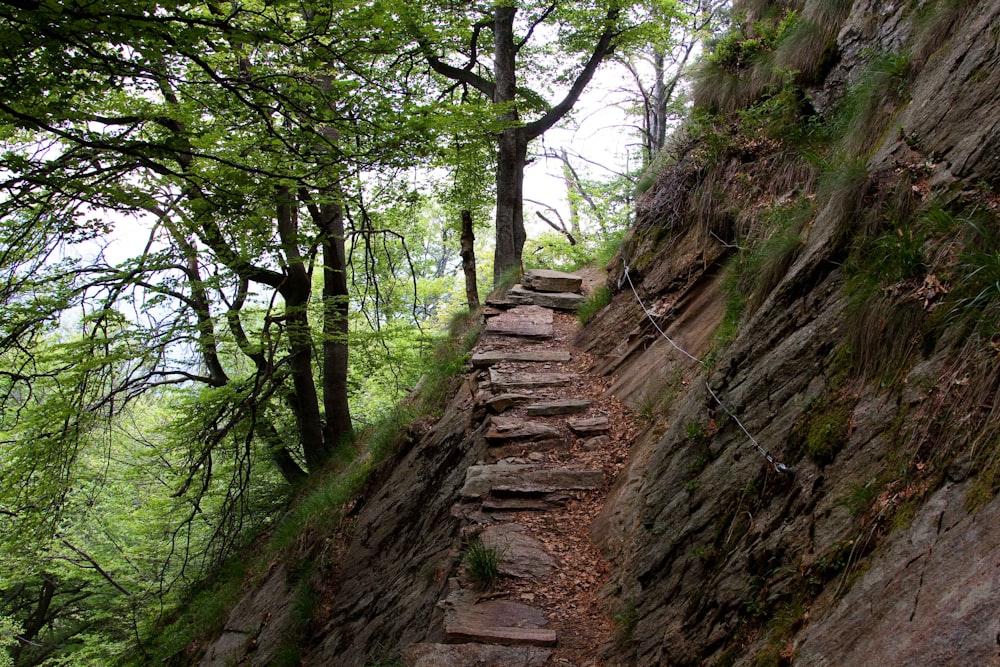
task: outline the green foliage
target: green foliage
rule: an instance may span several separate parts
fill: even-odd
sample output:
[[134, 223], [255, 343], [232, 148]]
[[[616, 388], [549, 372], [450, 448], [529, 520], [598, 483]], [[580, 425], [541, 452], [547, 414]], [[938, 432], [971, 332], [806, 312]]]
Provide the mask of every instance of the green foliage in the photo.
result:
[[994, 428], [993, 438], [983, 443], [976, 453], [976, 459], [978, 471], [967, 492], [964, 501], [965, 508], [970, 512], [976, 512], [984, 507], [995, 498], [1000, 491], [1000, 433]]
[[495, 548], [485, 546], [481, 540], [475, 539], [469, 543], [463, 560], [468, 577], [480, 590], [487, 591], [493, 590], [501, 577], [500, 570], [503, 554]]
[[246, 561], [234, 558], [223, 567], [211, 572], [211, 576], [192, 589], [193, 593], [184, 602], [183, 611], [174, 618], [165, 620], [154, 628], [155, 632], [140, 655], [122, 656], [122, 664], [139, 666], [155, 660], [165, 661], [182, 654], [193, 641], [221, 630], [228, 613], [243, 593]]
[[585, 325], [599, 312], [609, 304], [611, 303], [612, 297], [611, 291], [607, 286], [602, 284], [595, 289], [593, 293], [586, 300], [577, 312], [577, 318], [581, 325]]
[[525, 268], [547, 268], [571, 272], [587, 266], [605, 266], [611, 259], [619, 248], [625, 229], [621, 228], [607, 233], [581, 234], [576, 237], [577, 243], [570, 245], [565, 236], [554, 232], [545, 232], [532, 239], [531, 243], [536, 247], [525, 258]]
[[841, 395], [839, 391], [831, 390], [828, 394], [812, 400], [805, 410], [803, 417], [793, 428], [788, 439], [789, 458], [793, 460], [806, 454], [821, 466], [829, 464], [846, 443], [852, 428], [852, 420], [853, 404], [849, 397]]
[[775, 69], [793, 74], [797, 83], [802, 84], [814, 83], [836, 55], [836, 37], [853, 4], [852, 0], [828, 0], [823, 2], [808, 2], [803, 10], [801, 17], [782, 34], [782, 38], [775, 48]]
[[17, 645], [18, 641], [17, 637], [23, 630], [22, 626], [14, 620], [5, 616], [0, 616], [0, 667], [14, 667], [14, 663], [7, 649]]
[[709, 44], [708, 56], [701, 59], [696, 71], [694, 85], [695, 105], [726, 114], [745, 107], [773, 88], [784, 78], [783, 72], [775, 67], [774, 52], [779, 43], [792, 31], [799, 19], [797, 12], [789, 11], [781, 15], [772, 14], [749, 25], [744, 17], [737, 17], [729, 31]]
[[723, 269], [722, 290], [725, 301], [725, 309], [723, 317], [715, 334], [714, 348], [720, 349], [736, 338], [739, 331], [739, 325], [746, 306], [746, 297], [740, 285], [740, 281], [744, 260], [739, 254], [730, 258]]

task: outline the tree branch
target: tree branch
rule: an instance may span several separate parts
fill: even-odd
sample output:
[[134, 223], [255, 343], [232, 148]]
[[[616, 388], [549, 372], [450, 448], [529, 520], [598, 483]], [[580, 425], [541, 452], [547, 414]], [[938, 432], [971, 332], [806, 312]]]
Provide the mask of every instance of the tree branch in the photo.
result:
[[525, 125], [524, 131], [529, 141], [540, 136], [557, 122], [571, 110], [590, 81], [601, 63], [612, 53], [614, 41], [618, 34], [616, 28], [617, 19], [621, 13], [619, 9], [609, 9], [605, 18], [606, 26], [597, 43], [588, 61], [574, 82], [564, 99], [538, 119]]

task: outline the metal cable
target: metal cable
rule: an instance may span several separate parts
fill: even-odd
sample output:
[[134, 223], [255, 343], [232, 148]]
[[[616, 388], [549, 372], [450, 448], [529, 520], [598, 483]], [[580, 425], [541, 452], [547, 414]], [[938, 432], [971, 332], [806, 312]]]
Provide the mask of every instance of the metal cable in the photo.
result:
[[[706, 377], [705, 384], [710, 395], [718, 405], [740, 428], [748, 438], [756, 451], [778, 472], [784, 474], [791, 473], [792, 469], [779, 461], [765, 448], [755, 438], [732, 411], [726, 406], [712, 389]], [[643, 302], [630, 276], [630, 270], [624, 258], [622, 258], [624, 269], [623, 279], [627, 281], [638, 303], [656, 330], [673, 348], [704, 368], [709, 368], [705, 362], [689, 353], [668, 336], [655, 320], [652, 314]], [[624, 280], [620, 279], [617, 284], [620, 290]]]

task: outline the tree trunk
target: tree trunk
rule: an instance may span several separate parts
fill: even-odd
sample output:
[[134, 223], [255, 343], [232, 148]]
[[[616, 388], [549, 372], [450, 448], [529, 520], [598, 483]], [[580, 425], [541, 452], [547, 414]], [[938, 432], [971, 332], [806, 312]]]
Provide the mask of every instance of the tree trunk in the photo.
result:
[[502, 120], [508, 126], [502, 132], [499, 139], [496, 179], [497, 199], [496, 222], [496, 240], [494, 262], [494, 284], [498, 284], [506, 272], [519, 268], [525, 237], [522, 206], [523, 174], [527, 148], [527, 137], [523, 128], [519, 126], [519, 117], [514, 103], [516, 96], [516, 48], [513, 27], [517, 6], [497, 6], [495, 10], [494, 36], [495, 40], [495, 84], [494, 103], [510, 105], [510, 109], [503, 115]]
[[507, 128], [500, 137], [496, 183], [497, 195], [496, 228], [496, 241], [494, 261], [494, 284], [498, 284], [503, 276], [510, 271], [520, 269], [522, 252], [526, 237], [523, 219], [523, 186], [524, 168], [527, 150], [527, 140], [522, 128]]
[[474, 246], [475, 241], [471, 211], [466, 209], [461, 211], [461, 256], [466, 288], [467, 301], [470, 311], [479, 308], [480, 304], [477, 284], [476, 265]]
[[279, 291], [285, 302], [286, 321], [289, 350], [289, 365], [293, 381], [295, 413], [300, 441], [309, 471], [314, 472], [320, 469], [328, 459], [331, 452], [330, 447], [325, 441], [312, 362], [312, 340], [307, 308], [311, 289], [311, 282], [298, 248], [296, 214], [290, 194], [286, 188], [279, 188], [278, 199], [278, 230], [286, 262], [287, 275]]
[[323, 387], [325, 417], [324, 438], [331, 449], [344, 443], [353, 432], [348, 396], [348, 339], [349, 329], [348, 316], [349, 300], [346, 269], [343, 210], [339, 204], [329, 203], [312, 210], [320, 216], [315, 222], [321, 231], [322, 239], [324, 276], [323, 301], [324, 320], [323, 333]]

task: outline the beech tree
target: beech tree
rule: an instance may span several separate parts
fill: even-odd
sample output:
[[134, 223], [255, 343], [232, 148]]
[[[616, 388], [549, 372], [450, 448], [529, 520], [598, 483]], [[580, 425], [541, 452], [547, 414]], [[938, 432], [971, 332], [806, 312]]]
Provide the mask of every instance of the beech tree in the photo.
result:
[[[440, 0], [408, 9], [407, 21], [429, 67], [455, 87], [477, 92], [491, 102], [496, 122], [496, 223], [494, 259], [494, 281], [520, 265], [525, 235], [522, 207], [524, 170], [529, 144], [569, 114], [599, 67], [628, 36], [636, 21], [627, 1], [600, 2], [484, 2], [462, 3]], [[553, 85], [565, 88], [560, 99], [551, 104], [545, 95]]]

